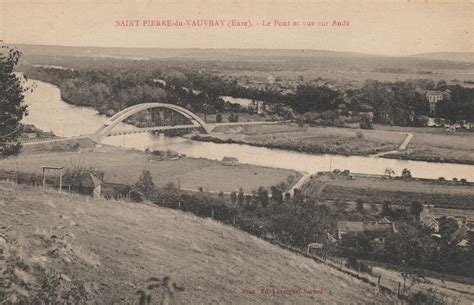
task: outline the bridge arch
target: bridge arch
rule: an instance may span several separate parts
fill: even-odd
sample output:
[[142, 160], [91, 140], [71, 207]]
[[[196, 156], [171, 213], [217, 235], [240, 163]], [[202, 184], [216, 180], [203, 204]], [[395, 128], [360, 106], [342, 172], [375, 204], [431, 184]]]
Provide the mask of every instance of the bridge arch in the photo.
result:
[[[143, 103], [141, 104], [137, 104], [122, 110], [111, 117], [92, 135], [93, 140], [99, 143], [106, 137], [111, 135], [114, 128], [119, 124], [131, 116], [142, 111], [150, 109], [160, 108], [169, 109], [174, 111], [180, 114], [189, 119], [195, 127], [202, 128], [206, 134], [210, 132], [210, 130], [206, 124], [202, 119], [192, 112], [182, 107], [173, 104], [159, 103]], [[154, 129], [153, 128], [149, 128], [145, 129], [150, 131]]]

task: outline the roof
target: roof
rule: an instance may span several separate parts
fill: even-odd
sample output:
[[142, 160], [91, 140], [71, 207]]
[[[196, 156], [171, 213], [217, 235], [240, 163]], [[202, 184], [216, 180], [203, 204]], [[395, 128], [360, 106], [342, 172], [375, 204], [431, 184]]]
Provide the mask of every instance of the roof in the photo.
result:
[[386, 219], [379, 222], [369, 221], [371, 222], [351, 221], [337, 221], [338, 230], [341, 232], [348, 233], [371, 232], [394, 232], [395, 230], [392, 222], [387, 222]]
[[63, 181], [63, 185], [67, 186], [68, 185], [78, 187], [82, 187], [93, 188], [97, 186], [102, 184], [102, 180], [93, 174], [89, 173], [81, 173], [79, 174], [72, 175], [67, 173], [64, 177]]
[[98, 177], [93, 174], [90, 174], [90, 177], [92, 182], [94, 186], [97, 186], [103, 184], [103, 181]]
[[363, 232], [364, 230], [364, 224], [363, 222], [347, 221], [338, 221], [337, 223], [338, 229], [339, 231], [348, 232]]
[[440, 96], [438, 95], [443, 95], [443, 92], [441, 91], [432, 90], [428, 90], [426, 93], [426, 95], [435, 95]]
[[238, 163], [238, 159], [234, 157], [232, 157], [224, 156], [222, 160], [223, 161], [228, 161], [226, 162], [233, 161], [237, 161]]

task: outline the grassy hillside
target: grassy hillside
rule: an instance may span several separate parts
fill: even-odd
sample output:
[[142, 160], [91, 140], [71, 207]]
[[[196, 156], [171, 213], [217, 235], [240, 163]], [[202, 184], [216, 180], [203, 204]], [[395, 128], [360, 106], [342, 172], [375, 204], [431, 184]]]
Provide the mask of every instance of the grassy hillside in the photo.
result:
[[[390, 304], [395, 301], [384, 295], [378, 295], [374, 288], [321, 264], [294, 254], [241, 232], [208, 219], [203, 219], [177, 211], [140, 204], [109, 201], [76, 195], [60, 195], [54, 191], [0, 183], [0, 244], [6, 257], [6, 274], [17, 283], [13, 287], [16, 297], [33, 299], [47, 293], [40, 285], [45, 283], [52, 288], [51, 294], [63, 293], [63, 298], [109, 304], [113, 302], [128, 303], [138, 300], [137, 290], [143, 289], [144, 281], [152, 277], [162, 278], [167, 276], [185, 291], [176, 292], [176, 304], [334, 304]], [[273, 289], [285, 290], [294, 289], [300, 290], [298, 294], [289, 296], [273, 295]], [[152, 297], [157, 300], [164, 289], [160, 288], [153, 292]], [[261, 294], [261, 288], [269, 288], [269, 295]], [[314, 294], [305, 293], [304, 289], [312, 290]]]

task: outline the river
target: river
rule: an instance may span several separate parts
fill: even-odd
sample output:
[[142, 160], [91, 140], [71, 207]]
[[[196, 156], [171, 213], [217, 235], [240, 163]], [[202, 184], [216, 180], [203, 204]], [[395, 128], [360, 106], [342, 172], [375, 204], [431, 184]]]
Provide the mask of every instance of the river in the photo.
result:
[[[171, 138], [144, 133], [130, 135], [109, 137], [104, 140], [104, 144], [127, 147], [142, 150], [148, 149], [173, 150], [191, 157], [199, 157], [220, 160], [225, 156], [236, 157], [242, 163], [297, 170], [312, 173], [336, 169], [347, 169], [353, 172], [371, 174], [383, 174], [386, 168], [391, 168], [395, 170], [396, 174], [400, 174], [404, 168], [409, 168], [414, 177], [435, 179], [442, 177], [449, 179], [456, 177], [474, 181], [474, 166], [469, 165], [400, 160], [370, 157], [327, 155], [312, 155], [301, 153], [235, 144], [219, 144], [195, 141], [183, 138]], [[66, 137], [90, 134], [99, 128], [107, 118], [103, 115], [99, 115], [92, 109], [70, 105], [61, 100], [59, 89], [53, 85], [35, 80], [36, 86], [33, 92], [25, 95], [25, 99], [28, 106], [29, 115], [24, 119], [25, 123], [32, 124], [46, 131], [51, 131], [57, 135]]]

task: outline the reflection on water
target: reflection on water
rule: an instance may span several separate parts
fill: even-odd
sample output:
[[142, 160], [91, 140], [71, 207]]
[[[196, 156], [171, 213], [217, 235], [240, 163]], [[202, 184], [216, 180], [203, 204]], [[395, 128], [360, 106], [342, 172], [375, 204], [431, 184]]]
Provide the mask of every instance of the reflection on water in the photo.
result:
[[[123, 136], [107, 137], [103, 143], [138, 149], [163, 150], [170, 149], [191, 157], [199, 157], [220, 160], [225, 156], [230, 156], [238, 158], [240, 162], [244, 163], [304, 171], [311, 173], [336, 169], [347, 169], [353, 172], [372, 174], [383, 174], [386, 168], [393, 168], [399, 175], [404, 168], [410, 169], [413, 176], [424, 178], [438, 178], [442, 176], [447, 179], [458, 178], [465, 178], [470, 181], [474, 181], [474, 166], [457, 164], [436, 163], [353, 156], [310, 155], [301, 153], [234, 144], [219, 144], [194, 141], [182, 138], [170, 138], [143, 133]], [[26, 96], [30, 114], [24, 121], [47, 131], [51, 131], [60, 136], [76, 136], [92, 133], [102, 125], [107, 117], [97, 114], [94, 110], [74, 106], [64, 103], [60, 98], [59, 89], [55, 86], [37, 81], [37, 87], [34, 92]]]

